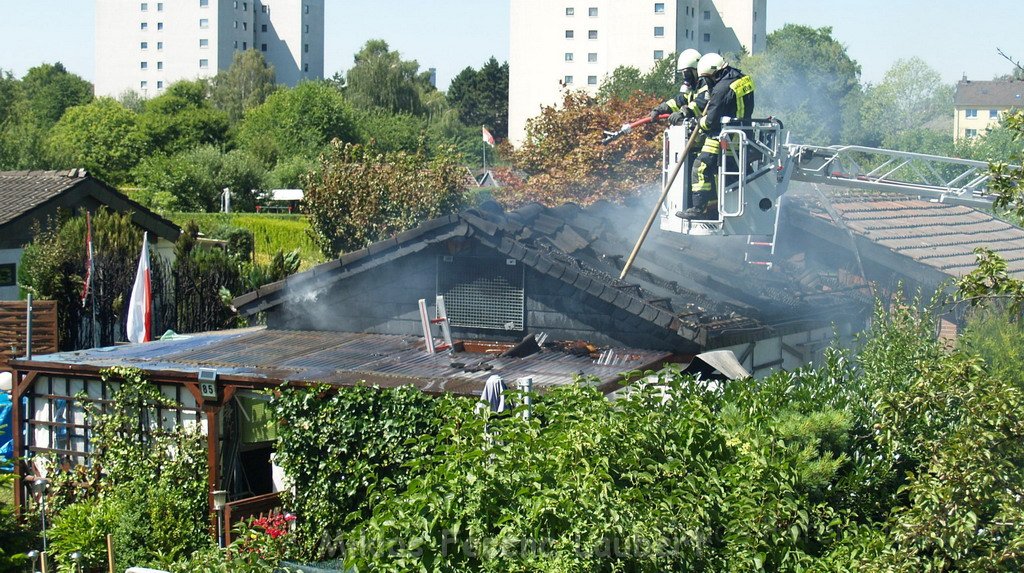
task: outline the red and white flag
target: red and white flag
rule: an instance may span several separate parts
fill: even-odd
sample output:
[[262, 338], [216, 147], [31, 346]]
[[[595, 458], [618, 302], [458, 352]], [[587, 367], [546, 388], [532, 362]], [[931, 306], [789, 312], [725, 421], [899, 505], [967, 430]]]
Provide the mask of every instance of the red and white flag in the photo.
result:
[[144, 233], [143, 245], [138, 265], [136, 276], [129, 303], [127, 325], [126, 329], [128, 340], [133, 343], [146, 342], [152, 340], [152, 305], [151, 280], [149, 256], [148, 233]]
[[482, 137], [483, 141], [491, 146], [495, 146], [495, 142], [494, 138], [490, 132], [486, 128], [482, 126]]
[[91, 230], [91, 215], [87, 210], [86, 214], [87, 218], [87, 229], [86, 244], [87, 252], [86, 271], [81, 298], [82, 307], [85, 307], [86, 302], [91, 286], [91, 280], [94, 268], [93, 245]]

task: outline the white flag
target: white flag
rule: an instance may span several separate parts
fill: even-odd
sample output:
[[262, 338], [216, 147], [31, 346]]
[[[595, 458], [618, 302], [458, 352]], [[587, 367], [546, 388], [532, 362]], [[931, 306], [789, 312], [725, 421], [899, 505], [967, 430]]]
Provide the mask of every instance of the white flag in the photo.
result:
[[148, 237], [148, 233], [144, 233], [143, 245], [139, 261], [134, 285], [132, 291], [128, 309], [127, 330], [128, 341], [135, 343], [152, 341], [152, 303]]
[[495, 141], [492, 135], [487, 128], [482, 126], [482, 138], [484, 142], [493, 147], [495, 145]]

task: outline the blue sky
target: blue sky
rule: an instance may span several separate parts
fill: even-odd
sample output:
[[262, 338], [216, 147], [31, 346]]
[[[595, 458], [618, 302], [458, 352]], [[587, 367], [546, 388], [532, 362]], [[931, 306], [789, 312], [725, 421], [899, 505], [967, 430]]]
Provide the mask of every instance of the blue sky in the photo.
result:
[[[788, 23], [833, 27], [833, 35], [847, 47], [849, 54], [862, 65], [862, 81], [878, 83], [895, 59], [919, 56], [940, 72], [945, 82], [953, 83], [965, 73], [973, 80], [989, 79], [1012, 69], [1010, 64], [996, 53], [997, 47], [1024, 62], [1024, 36], [1021, 32], [1021, 0], [988, 0], [971, 3], [953, 0], [768, 0], [768, 26], [770, 31]], [[326, 0], [326, 41], [325, 72], [328, 76], [348, 68], [357, 49], [370, 38], [383, 38], [406, 58], [415, 59], [424, 68], [437, 67], [439, 87], [445, 88], [453, 76], [467, 66], [479, 67], [492, 55], [504, 62], [507, 58], [509, 0]], [[92, 80], [94, 64], [94, 0], [0, 0], [0, 69], [11, 70], [18, 77], [39, 63], [61, 61], [73, 72]]]

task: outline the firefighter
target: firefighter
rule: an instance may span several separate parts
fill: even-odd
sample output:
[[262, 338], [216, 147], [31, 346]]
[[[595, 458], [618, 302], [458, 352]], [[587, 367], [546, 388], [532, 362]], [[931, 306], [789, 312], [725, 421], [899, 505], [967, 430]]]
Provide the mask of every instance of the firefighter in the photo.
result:
[[714, 53], [704, 54], [698, 63], [697, 70], [700, 77], [707, 78], [710, 88], [707, 106], [697, 123], [697, 128], [707, 135], [694, 169], [695, 177], [692, 187], [692, 206], [681, 214], [684, 219], [718, 219], [716, 177], [721, 156], [721, 151], [718, 137], [722, 128], [722, 118], [728, 117], [738, 120], [750, 120], [754, 105], [754, 81], [739, 70], [727, 64], [721, 55]]
[[696, 100], [702, 93], [706, 100], [707, 90], [706, 86], [701, 87], [701, 83], [697, 74], [696, 68], [701, 55], [697, 50], [691, 48], [684, 51], [679, 57], [677, 65], [683, 81], [677, 95], [656, 107], [651, 112], [651, 120], [656, 122], [660, 115], [671, 114], [668, 121], [672, 125], [679, 125], [686, 117], [698, 117], [703, 108], [698, 109]]

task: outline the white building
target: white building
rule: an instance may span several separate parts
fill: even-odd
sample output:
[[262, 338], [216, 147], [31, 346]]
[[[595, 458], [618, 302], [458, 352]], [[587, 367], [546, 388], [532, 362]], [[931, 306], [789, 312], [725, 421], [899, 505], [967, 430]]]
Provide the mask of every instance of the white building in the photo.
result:
[[168, 86], [178, 80], [210, 77], [230, 66], [235, 52], [253, 49], [261, 51], [268, 62], [275, 67], [277, 83], [294, 85], [303, 79], [322, 78], [324, 65], [324, 0], [168, 0], [161, 2], [137, 0], [96, 0], [96, 53], [95, 92], [97, 96], [117, 97], [127, 90], [133, 90], [148, 98], [158, 95]]
[[526, 121], [539, 113], [542, 107], [560, 102], [563, 86], [595, 92], [605, 77], [621, 66], [632, 66], [646, 73], [660, 59], [693, 47], [704, 53], [714, 51], [722, 53], [763, 52], [766, 42], [766, 0], [543, 0], [511, 0], [509, 123], [509, 137], [515, 145], [524, 141]]

